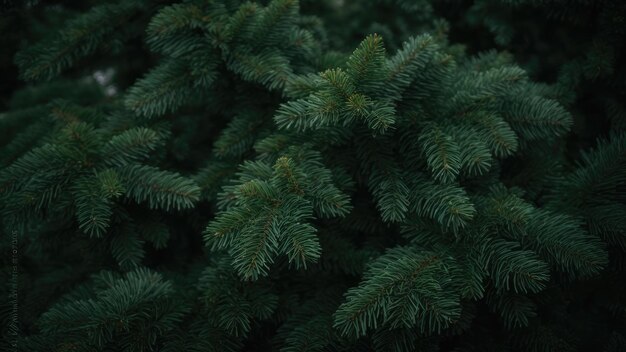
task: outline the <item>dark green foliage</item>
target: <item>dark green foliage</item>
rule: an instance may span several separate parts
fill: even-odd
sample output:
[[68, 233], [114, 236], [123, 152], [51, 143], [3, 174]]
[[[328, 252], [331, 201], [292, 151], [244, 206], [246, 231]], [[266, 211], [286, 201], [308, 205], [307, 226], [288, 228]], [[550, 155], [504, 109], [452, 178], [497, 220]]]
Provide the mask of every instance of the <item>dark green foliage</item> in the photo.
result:
[[16, 62], [20, 68], [22, 77], [27, 80], [37, 80], [53, 78], [61, 72], [74, 64], [74, 62], [94, 53], [102, 46], [112, 42], [116, 36], [124, 32], [123, 27], [126, 23], [141, 7], [143, 1], [137, 0], [119, 2], [115, 4], [108, 4], [97, 6], [68, 22], [63, 29], [57, 33], [50, 33], [53, 37], [29, 48], [19, 53], [16, 57]]
[[[369, 1], [365, 2], [274, 0], [264, 1], [214, 0], [93, 2], [79, 5], [33, 2], [7, 11], [27, 18], [33, 29], [24, 30], [12, 69], [24, 82], [2, 90], [14, 92], [0, 106], [0, 225], [4, 287], [2, 351], [559, 351], [626, 350], [626, 257], [626, 137], [624, 133], [623, 74], [621, 66], [623, 30], [617, 25], [624, 8], [608, 1], [541, 1]], [[516, 45], [518, 37], [547, 33], [544, 44], [556, 40], [554, 20], [567, 24], [561, 32], [575, 35], [565, 49]], [[603, 123], [587, 131], [599, 105]], [[591, 9], [597, 28], [580, 20]], [[15, 38], [8, 37], [6, 46], [16, 48]]]
[[42, 338], [57, 338], [57, 344], [49, 347], [62, 350], [69, 348], [85, 350], [130, 349], [146, 349], [153, 345], [171, 330], [173, 326], [181, 321], [188, 308], [179, 304], [173, 297], [174, 288], [170, 282], [164, 281], [160, 274], [151, 272], [146, 269], [127, 272], [123, 278], [116, 277], [117, 275], [104, 271], [93, 278], [89, 288], [58, 303], [41, 316]]

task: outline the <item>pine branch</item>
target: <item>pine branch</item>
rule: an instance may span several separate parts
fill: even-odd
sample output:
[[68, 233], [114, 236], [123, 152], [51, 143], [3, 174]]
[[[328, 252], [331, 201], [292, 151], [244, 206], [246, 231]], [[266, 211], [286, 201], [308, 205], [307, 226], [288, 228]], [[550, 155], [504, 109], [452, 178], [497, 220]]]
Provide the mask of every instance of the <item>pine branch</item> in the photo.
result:
[[15, 60], [20, 69], [21, 75], [25, 80], [41, 80], [50, 79], [56, 76], [62, 71], [72, 66], [76, 61], [94, 53], [110, 35], [114, 33], [118, 27], [130, 19], [133, 14], [142, 7], [142, 2], [133, 0], [121, 2], [117, 4], [110, 4], [93, 7], [90, 11], [75, 18], [67, 23], [65, 27], [54, 39], [39, 43], [22, 52], [18, 53]]
[[173, 209], [179, 210], [193, 207], [195, 202], [199, 201], [200, 193], [200, 188], [192, 181], [183, 177], [176, 173], [162, 170], [151, 166], [141, 165], [131, 165], [123, 167], [120, 171], [127, 191], [126, 195], [139, 203], [147, 201], [149, 206], [153, 209], [157, 208], [166, 210]]
[[385, 51], [381, 35], [373, 34], [365, 38], [349, 58], [347, 64], [347, 73], [350, 77], [355, 87], [361, 92], [366, 94], [371, 93], [375, 94], [380, 91], [386, 73], [385, 58]]
[[104, 162], [111, 166], [122, 166], [145, 159], [158, 145], [161, 140], [161, 136], [151, 129], [139, 127], [127, 130], [122, 133], [115, 136], [104, 145], [102, 153], [105, 158]]
[[409, 327], [417, 325], [421, 331], [437, 331], [449, 325], [460, 313], [458, 299], [453, 292], [444, 290], [443, 277], [446, 266], [436, 254], [425, 252], [417, 252], [408, 248], [396, 248], [389, 251], [372, 263], [359, 287], [350, 289], [346, 295], [346, 302], [341, 305], [334, 316], [334, 326], [340, 330], [343, 335], [363, 336], [369, 329], [384, 326], [394, 327], [403, 326]]
[[449, 135], [445, 133], [437, 126], [428, 126], [422, 133], [419, 138], [420, 143], [430, 169], [435, 179], [444, 183], [448, 183], [454, 181], [458, 175], [461, 164], [461, 150], [455, 140]]

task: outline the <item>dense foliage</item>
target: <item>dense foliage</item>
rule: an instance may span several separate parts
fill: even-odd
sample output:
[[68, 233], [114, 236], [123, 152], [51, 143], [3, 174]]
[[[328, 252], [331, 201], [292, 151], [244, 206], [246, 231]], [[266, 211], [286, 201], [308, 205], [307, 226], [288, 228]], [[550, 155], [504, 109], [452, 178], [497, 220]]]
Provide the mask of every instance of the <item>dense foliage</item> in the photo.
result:
[[0, 61], [0, 227], [3, 255], [2, 350], [35, 351], [620, 351], [626, 350], [626, 87], [624, 57], [626, 7], [622, 2], [594, 0], [340, 1], [139, 0], [70, 2], [41, 0], [5, 5], [0, 22], [3, 56]]

